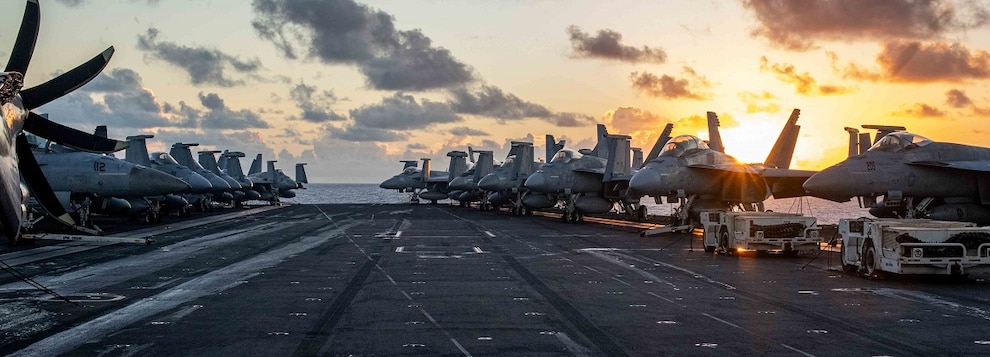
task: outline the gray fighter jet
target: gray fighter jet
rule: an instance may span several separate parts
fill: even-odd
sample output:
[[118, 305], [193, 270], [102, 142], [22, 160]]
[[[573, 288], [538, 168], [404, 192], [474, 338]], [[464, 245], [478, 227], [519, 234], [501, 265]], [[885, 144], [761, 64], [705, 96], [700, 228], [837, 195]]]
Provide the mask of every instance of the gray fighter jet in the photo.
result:
[[426, 188], [426, 184], [423, 178], [423, 173], [418, 167], [418, 161], [414, 160], [402, 160], [403, 167], [401, 172], [387, 179], [380, 184], [380, 188], [396, 190], [401, 193], [406, 192], [410, 193], [410, 201], [419, 203], [419, 195], [420, 191]]
[[[566, 222], [580, 222], [584, 214], [610, 212], [616, 205], [634, 219], [645, 219], [646, 215], [645, 207], [639, 204], [640, 196], [630, 196], [626, 194], [633, 167], [632, 157], [636, 157], [636, 170], [643, 164], [642, 150], [636, 149], [638, 154], [631, 156], [630, 137], [625, 135], [609, 135], [602, 124], [598, 128], [600, 141], [593, 150], [585, 151], [587, 155], [571, 150], [561, 150], [556, 153], [551, 161], [532, 174], [525, 182], [526, 188], [531, 191], [523, 201], [531, 209], [542, 209], [558, 206], [565, 210], [561, 218]], [[673, 126], [669, 124], [659, 141], [665, 142]]]
[[482, 209], [494, 208], [507, 203], [512, 214], [517, 215], [531, 214], [531, 210], [523, 204], [523, 200], [527, 193], [524, 182], [542, 163], [534, 162], [534, 151], [533, 144], [528, 142], [512, 141], [512, 146], [504, 162], [491, 173], [482, 178], [478, 183], [479, 188], [489, 192], [487, 200], [491, 206], [482, 206]]
[[220, 169], [215, 155], [222, 152], [218, 150], [202, 150], [198, 152], [198, 164], [226, 181], [231, 188], [230, 194], [232, 202], [237, 205], [244, 200], [245, 195], [244, 188], [239, 181]]
[[293, 190], [298, 186], [294, 180], [287, 175], [280, 169], [275, 168], [276, 159], [267, 161], [267, 170], [263, 172], [260, 169], [261, 165], [262, 155], [258, 154], [253, 162], [248, 174], [248, 178], [254, 183], [253, 189], [259, 192], [262, 200], [268, 201], [272, 204], [278, 204], [280, 198], [292, 198], [296, 195]]
[[[168, 211], [174, 211], [183, 215], [190, 215], [190, 204], [206, 209], [203, 204], [205, 199], [204, 194], [212, 192], [213, 187], [209, 180], [190, 169], [177, 163], [168, 153], [158, 152], [149, 155], [146, 144], [146, 140], [155, 136], [151, 135], [136, 135], [127, 137], [130, 145], [125, 152], [125, 161], [150, 167], [169, 174], [186, 182], [190, 187], [189, 189], [160, 197], [151, 197], [150, 202], [154, 211], [156, 205]], [[159, 215], [156, 220], [160, 219]]]
[[[451, 191], [449, 198], [460, 202], [461, 206], [467, 207], [470, 203], [480, 201], [482, 207], [487, 206], [487, 194], [482, 190], [478, 188], [478, 182], [494, 170], [495, 165], [492, 151], [484, 150], [473, 150], [470, 146], [468, 149], [468, 156], [475, 165], [452, 180], [448, 185]], [[474, 159], [474, 153], [478, 153], [478, 159]]]
[[[4, 119], [0, 134], [0, 222], [0, 231], [12, 243], [16, 243], [20, 237], [21, 223], [25, 220], [27, 213], [26, 207], [28, 188], [50, 215], [66, 225], [75, 226], [75, 222], [60, 204], [33, 155], [26, 137], [20, 134], [27, 131], [68, 146], [95, 152], [112, 152], [123, 147], [116, 141], [102, 138], [58, 124], [30, 111], [73, 91], [96, 77], [107, 64], [113, 51], [111, 47], [85, 63], [37, 86], [23, 89], [23, 80], [32, 57], [40, 26], [40, 6], [36, 0], [28, 0], [26, 5], [21, 24], [6, 66], [0, 77], [0, 114]], [[27, 189], [22, 185], [22, 177]]]
[[82, 226], [92, 228], [90, 214], [123, 215], [136, 215], [144, 212], [136, 212], [128, 200], [121, 197], [133, 197], [156, 196], [186, 190], [189, 186], [185, 182], [165, 173], [145, 166], [132, 163], [111, 156], [78, 151], [52, 143], [42, 143], [37, 137], [29, 136], [28, 141], [32, 143], [34, 154], [50, 185], [62, 204]]
[[777, 198], [798, 197], [806, 194], [800, 185], [815, 172], [788, 169], [800, 127], [795, 124], [800, 112], [796, 108], [792, 113], [764, 164], [744, 164], [725, 154], [718, 128], [718, 119], [714, 112], [708, 112], [710, 139], [708, 143], [693, 135], [680, 135], [669, 140], [656, 158], [649, 162], [630, 179], [629, 188], [635, 193], [652, 196], [659, 202], [661, 197], [667, 197], [667, 203], [681, 203], [675, 211], [675, 217], [681, 226], [687, 224], [690, 218], [697, 219], [697, 213], [703, 210], [726, 210], [736, 207], [746, 210], [763, 210], [762, 202], [771, 196]]
[[[213, 188], [209, 193], [205, 194], [202, 209], [207, 210], [212, 210], [214, 201], [225, 203], [233, 203], [233, 192], [240, 189], [239, 183], [235, 182], [229, 182], [212, 171], [208, 170], [193, 158], [190, 147], [198, 146], [198, 143], [176, 143], [172, 145], [169, 153], [178, 163], [194, 171], [208, 180]], [[237, 186], [232, 188], [231, 184]]]
[[[261, 194], [253, 188], [254, 184], [244, 173], [240, 163], [239, 159], [246, 156], [243, 152], [238, 152], [224, 151], [220, 156], [217, 166], [223, 173], [235, 179], [241, 186], [241, 191], [244, 195], [238, 202], [239, 205], [246, 201], [261, 200]], [[201, 155], [201, 164], [202, 162], [202, 153]]]
[[439, 200], [446, 199], [451, 192], [449, 184], [452, 179], [459, 176], [467, 170], [467, 152], [453, 150], [446, 154], [450, 159], [447, 171], [434, 172], [430, 170], [430, 164], [431, 160], [427, 158], [422, 158], [423, 164], [423, 180], [425, 183], [425, 192], [420, 193], [419, 198], [430, 201], [435, 205]]
[[[812, 196], [839, 202], [844, 202], [858, 196], [862, 207], [872, 207], [871, 213], [880, 216], [891, 215], [901, 217], [974, 222], [981, 225], [990, 225], [990, 148], [933, 141], [919, 135], [904, 131], [895, 131], [884, 135], [866, 150], [853, 154], [853, 148], [862, 146], [854, 145], [853, 136], [859, 136], [859, 143], [869, 143], [868, 134], [864, 137], [847, 128], [850, 136], [850, 157], [810, 177], [803, 186]], [[878, 204], [878, 196], [883, 196], [882, 202]]]

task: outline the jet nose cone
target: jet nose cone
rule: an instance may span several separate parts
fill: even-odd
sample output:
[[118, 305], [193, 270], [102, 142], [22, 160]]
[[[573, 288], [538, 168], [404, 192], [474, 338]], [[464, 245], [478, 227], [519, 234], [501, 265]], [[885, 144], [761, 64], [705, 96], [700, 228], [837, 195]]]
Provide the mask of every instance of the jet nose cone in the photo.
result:
[[653, 195], [659, 193], [657, 188], [661, 183], [661, 176], [657, 170], [647, 166], [635, 173], [631, 178], [629, 184], [629, 189], [634, 193], [648, 195]]
[[232, 177], [228, 175], [224, 174], [225, 175], [217, 175], [219, 176], [227, 182], [233, 192], [237, 192], [235, 191], [238, 190], [243, 189], [241, 185], [237, 180]]
[[227, 181], [215, 174], [207, 171], [199, 173], [209, 181], [213, 188], [213, 192], [218, 193], [230, 190], [230, 186]]
[[453, 179], [448, 185], [449, 188], [453, 190], [468, 190], [472, 189], [470, 179], [469, 177], [459, 176]]
[[392, 177], [388, 179], [387, 179], [380, 184], [380, 188], [387, 189], [398, 189], [403, 188], [401, 184], [401, 179], [397, 177]]
[[536, 192], [542, 193], [546, 193], [550, 192], [550, 186], [547, 177], [545, 173], [541, 171], [537, 171], [529, 176], [526, 180], [524, 184], [527, 189]]
[[244, 191], [244, 199], [247, 200], [259, 200], [261, 199], [261, 195], [258, 191], [251, 189], [252, 190], [248, 190]]
[[811, 196], [830, 200], [838, 202], [844, 202], [849, 200], [853, 196], [847, 186], [857, 184], [852, 179], [844, 167], [837, 165], [825, 169], [813, 175], [804, 182], [802, 186]]
[[141, 196], [154, 196], [172, 193], [183, 192], [189, 189], [190, 185], [178, 178], [158, 170], [141, 166], [133, 168], [130, 173], [132, 180], [132, 187], [140, 188], [142, 192]]
[[194, 173], [189, 174], [191, 175], [187, 175], [185, 180], [191, 187], [188, 192], [195, 193], [207, 193], [212, 191], [213, 187], [209, 180], [201, 175]]
[[501, 184], [500, 186], [501, 180], [497, 175], [493, 174], [489, 174], [484, 177], [478, 182], [478, 187], [484, 190], [491, 191], [499, 191], [501, 188]]

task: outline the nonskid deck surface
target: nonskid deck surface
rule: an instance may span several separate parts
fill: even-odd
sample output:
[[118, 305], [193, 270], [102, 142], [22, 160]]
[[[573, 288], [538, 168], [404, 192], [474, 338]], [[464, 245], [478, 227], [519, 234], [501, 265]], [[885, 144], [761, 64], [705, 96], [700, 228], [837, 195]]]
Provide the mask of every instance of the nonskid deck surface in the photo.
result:
[[79, 305], [56, 300], [5, 274], [0, 280], [0, 353], [19, 355], [494, 355], [913, 355], [990, 353], [990, 301], [984, 275], [958, 280], [910, 278], [873, 281], [838, 272], [835, 253], [797, 256], [723, 256], [704, 253], [698, 236], [676, 235], [640, 238], [636, 228], [586, 222], [574, 224], [543, 216], [519, 216], [441, 205], [298, 205], [219, 218], [203, 225], [177, 223], [142, 234], [155, 234], [156, 246], [114, 245], [81, 250], [70, 242], [4, 251], [0, 258]]

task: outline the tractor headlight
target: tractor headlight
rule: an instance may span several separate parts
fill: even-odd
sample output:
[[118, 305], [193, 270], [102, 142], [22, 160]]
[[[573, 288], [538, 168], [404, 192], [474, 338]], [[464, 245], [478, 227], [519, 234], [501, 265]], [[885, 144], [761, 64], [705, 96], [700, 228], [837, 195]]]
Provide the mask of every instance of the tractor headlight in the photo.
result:
[[917, 247], [919, 248], [912, 248], [911, 254], [913, 258], [922, 258], [923, 256], [923, 248]]

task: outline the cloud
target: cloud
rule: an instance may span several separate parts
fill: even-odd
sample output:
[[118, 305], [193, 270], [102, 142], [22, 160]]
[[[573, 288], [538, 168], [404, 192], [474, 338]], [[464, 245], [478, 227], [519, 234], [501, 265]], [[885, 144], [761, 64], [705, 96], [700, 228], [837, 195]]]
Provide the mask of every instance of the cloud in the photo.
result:
[[484, 131], [468, 127], [455, 127], [450, 130], [450, 134], [457, 136], [486, 136], [491, 135]]
[[[652, 143], [656, 141], [665, 126], [670, 120], [662, 118], [660, 115], [638, 108], [632, 107], [620, 107], [608, 112], [603, 116], [602, 121], [606, 126], [610, 133], [619, 133], [632, 136], [633, 147], [637, 145], [643, 146], [650, 145], [648, 149], [652, 147]], [[679, 130], [676, 126], [674, 129]]]
[[797, 93], [808, 96], [842, 94], [847, 94], [855, 90], [852, 88], [835, 85], [818, 85], [816, 80], [807, 72], [802, 73], [798, 73], [794, 66], [790, 64], [780, 64], [778, 63], [770, 64], [768, 59], [762, 55], [760, 71], [768, 71], [774, 74], [776, 78], [782, 82], [794, 85]]
[[644, 46], [640, 48], [621, 44], [622, 35], [615, 31], [608, 29], [599, 30], [597, 36], [592, 37], [585, 33], [576, 24], [566, 28], [571, 42], [572, 58], [597, 58], [635, 63], [639, 62], [666, 63], [667, 54], [661, 49]]
[[358, 125], [352, 125], [341, 128], [330, 126], [326, 127], [327, 132], [334, 138], [347, 141], [360, 142], [394, 142], [407, 140], [407, 136], [398, 133], [392, 130], [366, 127]]
[[347, 119], [329, 108], [339, 100], [332, 91], [318, 91], [315, 86], [309, 86], [303, 83], [299, 83], [290, 89], [290, 96], [302, 112], [301, 116], [297, 117], [290, 117], [290, 119], [296, 119], [314, 123], [322, 123], [334, 121], [343, 121]]
[[555, 113], [544, 106], [523, 100], [513, 94], [504, 92], [500, 88], [488, 85], [484, 85], [478, 92], [472, 92], [465, 88], [458, 88], [448, 91], [452, 97], [448, 101], [450, 108], [460, 114], [478, 115], [496, 118], [501, 123], [511, 120], [519, 120], [527, 118], [538, 118], [559, 126], [574, 127], [590, 124], [595, 121], [592, 117], [574, 113]]
[[947, 113], [928, 104], [916, 103], [911, 106], [904, 108], [900, 111], [891, 113], [892, 115], [899, 116], [904, 116], [920, 118], [933, 117], [944, 117]]
[[408, 150], [427, 150], [429, 147], [423, 144], [415, 143], [411, 143], [406, 146]]
[[946, 92], [946, 103], [952, 107], [957, 108], [962, 108], [967, 107], [973, 104], [969, 97], [965, 93], [964, 91], [957, 89], [952, 89]]
[[681, 98], [697, 100], [711, 100], [712, 94], [708, 92], [712, 86], [710, 82], [706, 77], [698, 75], [692, 68], [684, 66], [683, 69], [688, 78], [679, 79], [668, 75], [657, 76], [647, 72], [633, 72], [630, 76], [633, 83], [633, 88], [638, 90], [652, 97], [659, 98], [674, 99]]
[[[327, 63], [356, 65], [365, 76], [369, 85], [375, 89], [388, 90], [425, 90], [463, 85], [476, 80], [471, 68], [459, 61], [446, 49], [433, 46], [432, 41], [419, 30], [401, 31], [396, 29], [391, 14], [347, 0], [302, 0], [298, 1], [280, 0], [256, 0], [251, 3], [256, 14], [252, 24], [256, 32], [262, 39], [270, 41], [287, 58], [294, 59], [303, 55]], [[298, 47], [303, 47], [305, 53], [301, 55]]]
[[142, 79], [137, 72], [126, 68], [115, 68], [104, 71], [91, 81], [77, 90], [87, 92], [112, 92], [119, 93], [137, 90], [141, 88]]
[[268, 123], [261, 119], [259, 115], [247, 109], [237, 110], [233, 110], [227, 107], [222, 99], [215, 93], [209, 93], [205, 95], [200, 91], [199, 96], [202, 105], [208, 110], [199, 117], [199, 126], [204, 129], [235, 129], [268, 128], [272, 127]]
[[138, 35], [138, 49], [146, 51], [150, 57], [162, 60], [187, 72], [193, 84], [212, 84], [224, 87], [230, 87], [244, 84], [244, 81], [230, 78], [227, 72], [232, 71], [244, 74], [252, 74], [261, 69], [260, 59], [255, 58], [251, 60], [244, 61], [215, 49], [209, 49], [201, 47], [190, 47], [169, 42], [158, 41], [159, 30], [150, 27], [145, 35]]
[[773, 101], [777, 99], [774, 95], [766, 91], [759, 93], [760, 94], [747, 91], [744, 91], [737, 94], [740, 99], [747, 107], [746, 113], [775, 113], [779, 112], [781, 108], [778, 104], [773, 102], [761, 104], [768, 101]]
[[774, 46], [794, 51], [804, 51], [817, 48], [815, 43], [820, 40], [833, 41], [879, 40], [892, 38], [910, 40], [928, 40], [938, 38], [950, 32], [970, 29], [985, 25], [990, 17], [983, 3], [971, 2], [958, 4], [945, 0], [912, 1], [908, 0], [847, 0], [811, 1], [744, 0], [742, 5], [756, 16], [757, 26], [750, 35], [765, 38]]
[[880, 69], [867, 69], [852, 63], [840, 68], [837, 57], [831, 53], [833, 71], [841, 73], [843, 77], [864, 81], [878, 81], [920, 83], [939, 82], [959, 82], [965, 80], [981, 80], [990, 79], [990, 53], [982, 50], [971, 50], [962, 44], [941, 42], [929, 43], [898, 41], [890, 41], [882, 44], [882, 49], [875, 60]]
[[363, 106], [359, 108], [350, 110], [350, 116], [359, 127], [395, 130], [411, 130], [428, 128], [436, 124], [454, 123], [464, 121], [446, 103], [432, 102], [424, 99], [420, 104], [413, 96], [400, 93], [396, 93], [392, 96], [383, 98], [381, 103]]

